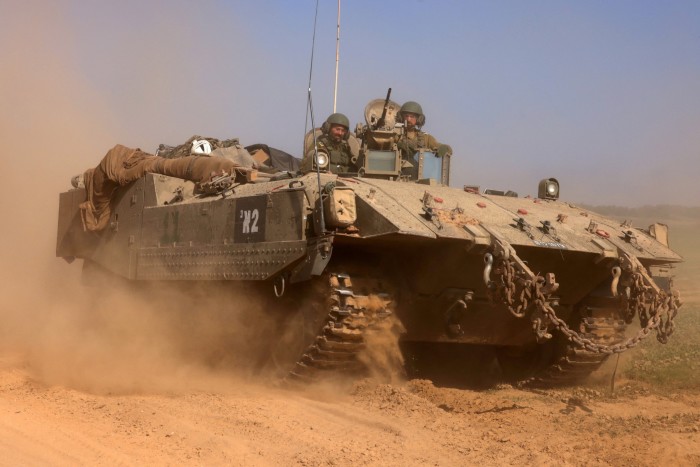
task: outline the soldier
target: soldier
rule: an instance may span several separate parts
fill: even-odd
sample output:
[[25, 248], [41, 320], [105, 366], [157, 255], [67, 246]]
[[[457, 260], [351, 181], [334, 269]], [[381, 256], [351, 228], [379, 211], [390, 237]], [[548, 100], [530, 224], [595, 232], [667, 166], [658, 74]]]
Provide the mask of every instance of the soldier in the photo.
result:
[[420, 148], [438, 152], [440, 156], [453, 153], [451, 147], [447, 145], [441, 144], [431, 135], [420, 130], [425, 123], [425, 116], [420, 105], [416, 102], [412, 101], [408, 101], [402, 105], [397, 116], [397, 121], [404, 124], [404, 133], [397, 138], [397, 145], [405, 159], [410, 159]]
[[[321, 127], [320, 134], [315, 138], [318, 152], [328, 154], [329, 164], [326, 170], [330, 170], [333, 173], [339, 173], [358, 172], [356, 162], [359, 151], [359, 144], [354, 135], [349, 134], [349, 120], [343, 113], [334, 113], [329, 116]], [[305, 154], [302, 164], [302, 171], [307, 172], [315, 169], [312, 162], [314, 157], [313, 138], [312, 133], [308, 133], [305, 139]]]

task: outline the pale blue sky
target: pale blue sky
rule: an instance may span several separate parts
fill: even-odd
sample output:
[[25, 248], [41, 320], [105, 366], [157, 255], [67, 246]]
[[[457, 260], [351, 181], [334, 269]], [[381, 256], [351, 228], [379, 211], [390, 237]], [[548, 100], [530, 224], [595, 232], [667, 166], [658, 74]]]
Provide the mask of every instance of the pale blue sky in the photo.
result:
[[[575, 202], [628, 205], [665, 204], [700, 205], [700, 1], [392, 1], [342, 0], [338, 109], [359, 123], [366, 103], [393, 88], [394, 101], [419, 100], [427, 114], [426, 130], [455, 149], [451, 185], [476, 184], [485, 188], [512, 189], [524, 195], [535, 193], [539, 178], [557, 177], [562, 185], [562, 197]], [[1, 0], [0, 5], [0, 134], [4, 141], [31, 138], [26, 160], [42, 158], [52, 143], [61, 143], [60, 155], [45, 166], [52, 176], [67, 177], [95, 163], [116, 142], [153, 151], [160, 142], [176, 144], [195, 134], [224, 138], [238, 136], [244, 144], [264, 142], [298, 156], [303, 138], [315, 0], [210, 1], [70, 1], [44, 2]], [[331, 113], [335, 60], [336, 0], [320, 0], [312, 90], [317, 123]], [[3, 166], [23, 170], [25, 166], [3, 157]], [[62, 178], [55, 190], [67, 187]]]

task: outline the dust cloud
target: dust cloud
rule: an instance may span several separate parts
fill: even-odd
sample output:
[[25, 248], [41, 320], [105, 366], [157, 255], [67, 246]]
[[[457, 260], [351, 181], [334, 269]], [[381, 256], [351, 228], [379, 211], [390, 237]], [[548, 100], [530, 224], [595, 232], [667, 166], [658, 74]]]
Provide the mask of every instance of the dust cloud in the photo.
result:
[[161, 284], [156, 286], [92, 287], [81, 290], [79, 295], [55, 301], [49, 307], [50, 313], [39, 314], [40, 321], [34, 325], [29, 322], [30, 313], [14, 324], [14, 347], [25, 352], [32, 375], [47, 384], [64, 385], [94, 393], [177, 392], [196, 390], [225, 391], [232, 386], [264, 376], [257, 366], [265, 349], [264, 344], [269, 338], [264, 334], [274, 323], [266, 319], [260, 303], [250, 294], [221, 287], [204, 287], [187, 284]]
[[[383, 320], [366, 334], [365, 339], [366, 346], [357, 358], [368, 368], [369, 373], [374, 380], [395, 384], [405, 381], [404, 358], [399, 345], [399, 336], [406, 331], [401, 322], [394, 314]], [[373, 307], [372, 300], [382, 302], [375, 296], [370, 296], [370, 309]], [[382, 306], [379, 302], [376, 306]]]
[[[0, 41], [17, 45], [0, 64], [1, 87], [0, 138], [3, 142], [3, 156], [1, 160], [0, 210], [3, 220], [0, 255], [0, 351], [23, 360], [34, 378], [49, 385], [62, 385], [99, 393], [122, 393], [224, 388], [255, 375], [256, 352], [268, 324], [261, 313], [262, 303], [250, 294], [222, 289], [193, 290], [190, 284], [152, 288], [90, 287], [82, 286], [80, 260], [70, 265], [55, 256], [58, 194], [70, 188], [70, 176], [96, 164], [114, 141], [110, 133], [110, 116], [99, 95], [91, 91], [90, 83], [74, 71], [75, 58], [71, 54], [69, 27], [62, 23], [61, 7], [44, 4], [44, 15], [33, 15], [31, 8], [13, 5], [0, 8], [17, 20], [0, 33]], [[32, 28], [20, 27], [32, 23]]]

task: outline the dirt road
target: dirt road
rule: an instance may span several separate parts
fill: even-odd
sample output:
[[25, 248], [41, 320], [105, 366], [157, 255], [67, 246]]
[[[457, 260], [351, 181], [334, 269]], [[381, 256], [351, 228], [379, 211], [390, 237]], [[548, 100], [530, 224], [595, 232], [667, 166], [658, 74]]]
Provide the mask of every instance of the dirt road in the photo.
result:
[[609, 397], [604, 383], [595, 389], [524, 391], [505, 386], [483, 391], [437, 388], [428, 380], [415, 380], [407, 383], [377, 384], [365, 379], [349, 387], [329, 386], [296, 390], [276, 389], [229, 375], [200, 375], [183, 391], [182, 385], [123, 394], [96, 394], [60, 385], [47, 385], [33, 378], [33, 371], [21, 356], [5, 353], [0, 362], [0, 463], [11, 465], [119, 464], [272, 465], [579, 465], [699, 465], [700, 461], [700, 393], [655, 394], [641, 385], [617, 381], [616, 397]]
[[[153, 311], [131, 297], [118, 296], [92, 303], [75, 277], [65, 277], [65, 283], [37, 293], [34, 282], [5, 291], [0, 330], [0, 465], [132, 464], [241, 465], [646, 465], [700, 465], [700, 388], [672, 392], [617, 376], [614, 396], [609, 395], [613, 360], [596, 373], [586, 388], [551, 390], [526, 390], [498, 384], [488, 389], [437, 387], [429, 380], [394, 381], [389, 384], [371, 380], [340, 382], [305, 388], [279, 388], [271, 381], [250, 371], [251, 354], [244, 352], [252, 333], [244, 314], [231, 313], [226, 307], [199, 309], [197, 299], [186, 306], [187, 313]], [[684, 311], [698, 310], [697, 304], [689, 304]], [[695, 366], [693, 354], [683, 358]], [[236, 304], [250, 310], [240, 297]]]
[[[181, 314], [166, 302], [167, 312], [149, 311], [147, 304], [160, 301], [148, 296], [145, 304], [120, 296], [93, 302], [80, 284], [80, 269], [56, 261], [47, 272], [43, 269], [52, 252], [43, 250], [28, 262], [21, 248], [5, 251], [4, 263], [16, 266], [0, 270], [0, 465], [150, 464], [159, 465], [506, 465], [700, 465], [700, 388], [671, 392], [618, 377], [614, 398], [609, 391], [611, 364], [606, 364], [586, 388], [536, 391], [500, 385], [484, 390], [437, 387], [429, 380], [395, 381], [388, 385], [370, 380], [302, 389], [282, 389], [245, 369], [250, 356], [244, 350], [255, 336], [246, 317], [254, 316], [258, 325], [261, 315], [240, 297], [217, 300], [214, 306], [203, 306], [189, 289], [183, 297], [168, 296], [173, 303], [192, 300]], [[699, 282], [686, 275], [681, 287], [693, 296]], [[248, 315], [230, 312], [235, 307], [248, 310]], [[699, 308], [687, 303], [683, 312]], [[694, 365], [695, 354], [685, 357]]]

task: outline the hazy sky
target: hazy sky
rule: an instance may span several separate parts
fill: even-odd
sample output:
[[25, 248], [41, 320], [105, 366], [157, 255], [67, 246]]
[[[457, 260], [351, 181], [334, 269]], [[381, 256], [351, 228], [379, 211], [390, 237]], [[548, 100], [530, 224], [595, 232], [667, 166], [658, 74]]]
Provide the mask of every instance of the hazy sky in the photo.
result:
[[[475, 184], [483, 188], [512, 189], [523, 195], [535, 193], [540, 178], [557, 177], [562, 184], [562, 197], [577, 202], [635, 206], [650, 204], [700, 205], [700, 1], [398, 1], [342, 0], [338, 109], [359, 123], [368, 100], [384, 96], [389, 86], [395, 101], [417, 100], [427, 114], [426, 130], [454, 148], [452, 185]], [[96, 163], [116, 142], [153, 152], [159, 143], [179, 144], [194, 134], [220, 138], [239, 137], [244, 145], [263, 142], [299, 156], [304, 131], [315, 0], [187, 1], [0, 1], [0, 132], [5, 150], [2, 157], [3, 176], [18, 179], [30, 171], [35, 180], [51, 179], [55, 192], [68, 187], [69, 177]], [[317, 125], [332, 111], [337, 0], [320, 0], [311, 93]]]

